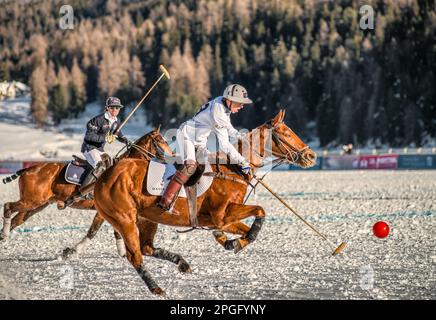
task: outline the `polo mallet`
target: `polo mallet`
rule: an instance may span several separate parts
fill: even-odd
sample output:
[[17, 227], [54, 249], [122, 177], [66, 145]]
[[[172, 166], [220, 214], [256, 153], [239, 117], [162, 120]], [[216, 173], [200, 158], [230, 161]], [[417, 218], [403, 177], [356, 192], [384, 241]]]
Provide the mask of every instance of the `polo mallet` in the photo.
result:
[[130, 118], [133, 114], [139, 107], [146, 98], [151, 92], [158, 83], [164, 76], [168, 79], [170, 79], [170, 75], [166, 68], [162, 65], [159, 67], [162, 72], [162, 73], [158, 79], [157, 79], [153, 85], [143, 97], [132, 111], [131, 111], [123, 122], [116, 130], [113, 134], [108, 133], [105, 138], [106, 142], [111, 143], [114, 141], [114, 135], [116, 135], [126, 123]]
[[317, 234], [328, 243], [333, 250], [334, 250], [332, 254], [333, 256], [339, 254], [346, 247], [346, 243], [342, 241], [338, 247], [324, 235], [321, 233], [301, 216], [296, 212], [282, 199], [274, 192], [260, 179], [259, 179], [255, 176], [253, 177], [264, 187], [276, 198], [286, 207], [300, 219], [307, 225]]

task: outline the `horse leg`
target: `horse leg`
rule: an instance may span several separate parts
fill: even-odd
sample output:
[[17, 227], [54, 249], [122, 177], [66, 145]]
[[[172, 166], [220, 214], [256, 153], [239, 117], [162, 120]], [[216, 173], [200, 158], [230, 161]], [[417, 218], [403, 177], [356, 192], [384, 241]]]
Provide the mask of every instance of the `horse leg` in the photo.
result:
[[169, 251], [161, 248], [155, 248], [153, 245], [154, 238], [158, 228], [158, 224], [152, 222], [140, 217], [138, 223], [138, 227], [140, 232], [140, 236], [141, 250], [143, 255], [149, 256], [160, 259], [166, 260], [178, 265], [178, 270], [183, 273], [193, 273], [189, 265], [181, 255]]
[[62, 259], [67, 260], [74, 256], [75, 257], [77, 257], [84, 249], [88, 244], [95, 236], [101, 227], [104, 221], [104, 220], [98, 212], [95, 216], [89, 229], [86, 236], [78, 243], [72, 248], [68, 247], [63, 250], [62, 255]]
[[22, 224], [35, 214], [40, 211], [41, 211], [46, 208], [49, 204], [50, 203], [46, 203], [34, 209], [23, 212], [20, 212], [12, 219], [10, 231], [11, 229], [11, 231]]
[[[224, 226], [228, 226], [233, 225], [232, 221], [239, 221], [248, 217], [253, 216], [255, 217], [255, 220], [250, 228], [247, 233], [238, 239], [228, 240], [224, 243], [226, 250], [232, 250], [233, 248], [235, 254], [242, 250], [244, 248], [250, 243], [256, 240], [257, 236], [261, 229], [263, 223], [265, 219], [265, 212], [262, 207], [253, 205], [249, 205], [237, 204], [232, 203], [227, 207], [226, 211], [226, 215], [224, 221]], [[218, 242], [222, 243], [223, 237], [219, 233], [215, 233], [214, 235]]]
[[[44, 209], [49, 203], [46, 203], [42, 205], [36, 206], [32, 206], [25, 203], [24, 201], [20, 200], [21, 201], [5, 203], [4, 206], [4, 222], [2, 231], [0, 233], [0, 240], [4, 240], [9, 238], [10, 232], [11, 231], [23, 223], [29, 218], [36, 213]], [[12, 214], [16, 212], [20, 212], [15, 216], [12, 220]]]
[[11, 227], [12, 214], [18, 211], [22, 212], [26, 211], [21, 201], [16, 201], [18, 202], [8, 202], [4, 204], [3, 223], [3, 227], [1, 232], [0, 233], [0, 240], [5, 240], [9, 238]]
[[241, 235], [244, 236], [249, 232], [250, 228], [250, 227], [245, 224], [241, 222], [237, 222], [230, 225], [224, 227], [219, 230], [212, 231], [216, 241], [220, 244], [227, 250], [234, 250], [235, 246], [235, 242], [233, 239], [229, 240], [227, 236], [224, 232]]
[[[142, 255], [140, 246], [138, 229], [135, 222], [130, 219], [125, 219], [123, 214], [117, 215], [111, 212], [111, 215], [104, 214], [105, 219], [112, 224], [112, 225], [121, 235], [124, 241], [126, 248], [127, 254], [127, 258], [147, 286], [150, 291], [154, 294], [160, 295], [164, 295], [165, 293], [157, 284], [145, 266]], [[122, 219], [114, 219], [113, 216], [119, 216], [124, 218]]]
[[114, 228], [114, 236], [116, 240], [116, 243], [117, 251], [120, 257], [126, 257], [126, 250], [124, 242], [122, 238], [122, 237], [119, 232], [117, 232]]

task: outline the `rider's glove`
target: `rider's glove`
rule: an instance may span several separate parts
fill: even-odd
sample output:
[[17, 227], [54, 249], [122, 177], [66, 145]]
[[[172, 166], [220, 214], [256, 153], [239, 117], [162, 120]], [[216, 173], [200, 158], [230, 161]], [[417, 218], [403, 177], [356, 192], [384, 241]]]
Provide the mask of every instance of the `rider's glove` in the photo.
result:
[[120, 142], [126, 144], [127, 146], [131, 146], [132, 144], [132, 142], [125, 137], [124, 136], [122, 137], [116, 136], [116, 139]]
[[243, 161], [243, 162], [239, 164], [240, 169], [243, 173], [248, 175], [251, 171], [251, 167], [249, 162], [246, 160]]

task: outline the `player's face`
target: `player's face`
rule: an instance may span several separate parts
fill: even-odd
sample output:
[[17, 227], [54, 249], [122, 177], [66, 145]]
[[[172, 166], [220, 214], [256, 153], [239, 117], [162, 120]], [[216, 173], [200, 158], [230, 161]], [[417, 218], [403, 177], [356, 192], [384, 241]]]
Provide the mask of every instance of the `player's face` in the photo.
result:
[[120, 109], [120, 107], [114, 106], [110, 106], [109, 108], [108, 106], [108, 111], [112, 117], [116, 117], [119, 113]]
[[231, 105], [230, 107], [231, 113], [236, 113], [244, 107], [244, 104], [231, 101]]

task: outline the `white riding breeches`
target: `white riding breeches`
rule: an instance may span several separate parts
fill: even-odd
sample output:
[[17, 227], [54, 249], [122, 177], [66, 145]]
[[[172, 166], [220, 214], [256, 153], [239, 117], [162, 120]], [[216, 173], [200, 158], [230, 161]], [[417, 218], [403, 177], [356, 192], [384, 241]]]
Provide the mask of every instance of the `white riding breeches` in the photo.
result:
[[194, 142], [190, 140], [189, 136], [187, 135], [185, 131], [186, 126], [177, 130], [177, 145], [178, 149], [177, 152], [180, 156], [182, 161], [184, 162], [187, 160], [192, 160], [196, 161], [196, 154]]
[[83, 154], [85, 158], [91, 166], [95, 169], [98, 162], [102, 161], [101, 155], [105, 152], [102, 152], [97, 149], [93, 149], [91, 150], [83, 153]]

